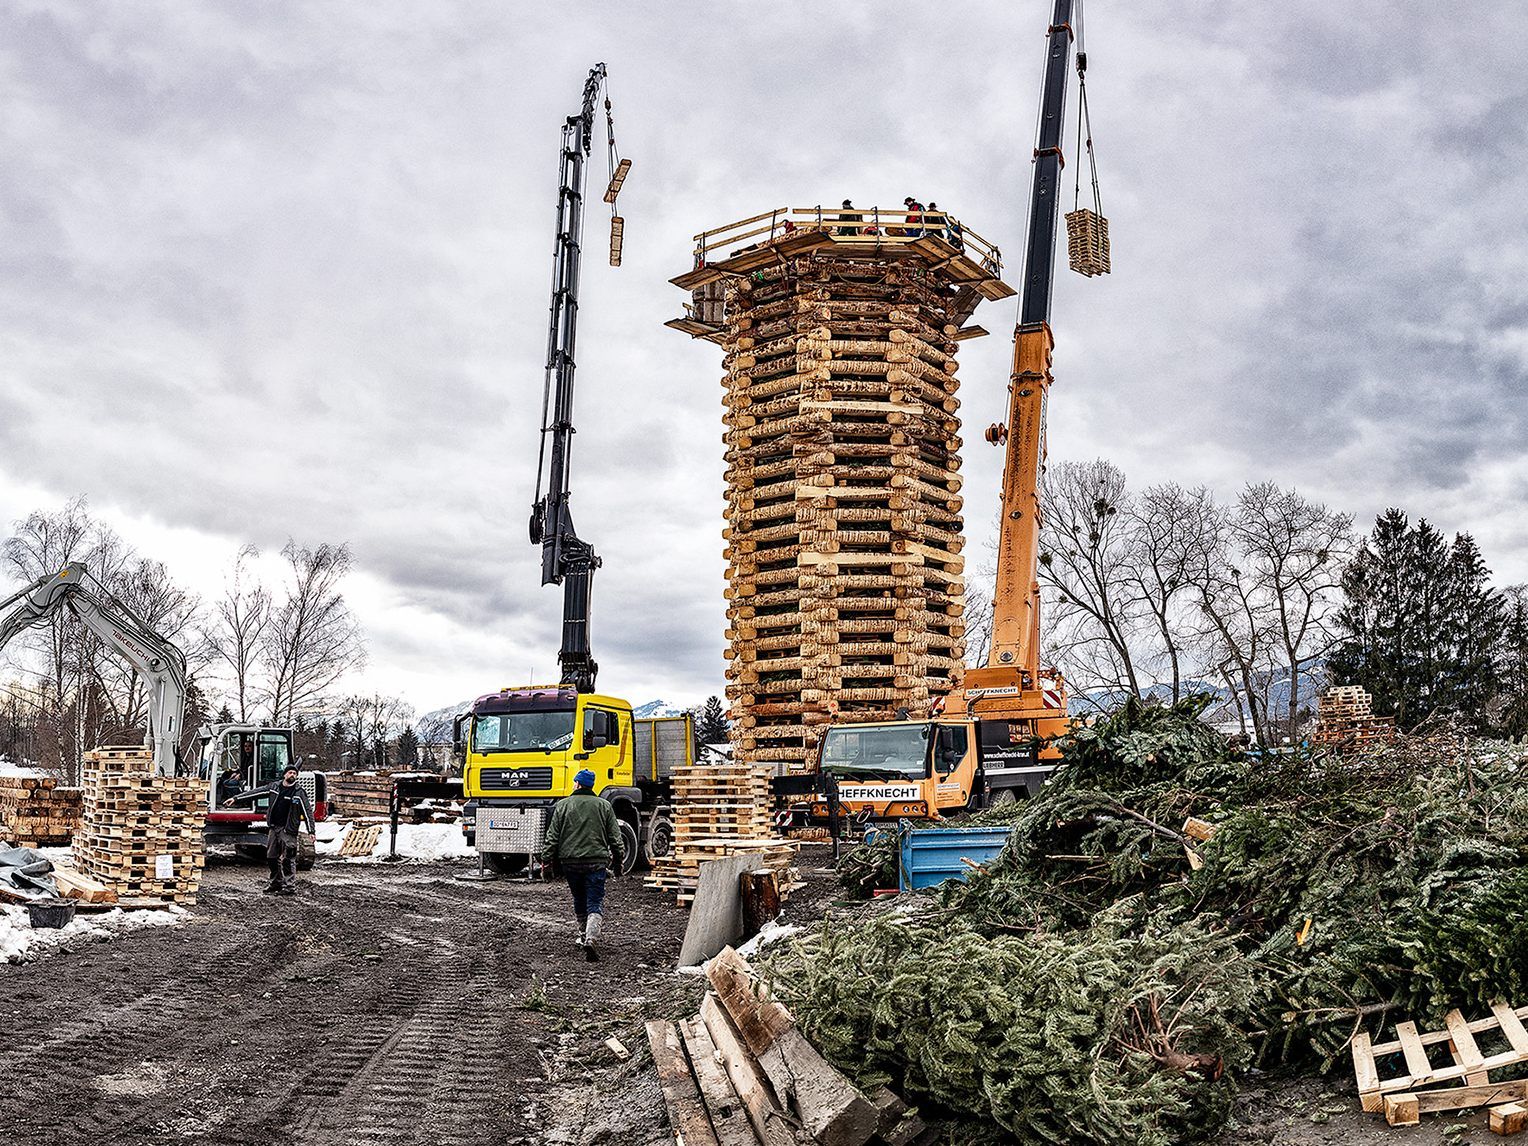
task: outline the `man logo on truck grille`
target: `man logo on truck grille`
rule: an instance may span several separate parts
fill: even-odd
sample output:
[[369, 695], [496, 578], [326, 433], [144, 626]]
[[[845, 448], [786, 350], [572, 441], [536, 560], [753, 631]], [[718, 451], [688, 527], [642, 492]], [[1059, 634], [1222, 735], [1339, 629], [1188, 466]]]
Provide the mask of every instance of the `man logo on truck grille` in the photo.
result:
[[526, 786], [530, 776], [525, 771], [519, 770], [514, 770], [509, 773], [507, 779], [507, 786], [512, 787], [519, 787]]

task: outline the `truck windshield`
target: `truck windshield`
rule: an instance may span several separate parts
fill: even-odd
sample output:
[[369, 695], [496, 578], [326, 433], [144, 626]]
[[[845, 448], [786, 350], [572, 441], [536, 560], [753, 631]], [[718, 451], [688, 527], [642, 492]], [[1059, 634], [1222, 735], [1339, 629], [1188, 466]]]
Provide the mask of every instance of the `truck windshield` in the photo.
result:
[[564, 750], [571, 746], [575, 729], [575, 712], [565, 711], [521, 712], [475, 717], [472, 733], [472, 750], [478, 753], [498, 753]]
[[928, 724], [899, 724], [893, 725], [830, 728], [826, 733], [823, 744], [822, 769], [839, 775], [872, 773], [885, 773], [898, 776], [922, 778], [927, 775], [929, 728]]

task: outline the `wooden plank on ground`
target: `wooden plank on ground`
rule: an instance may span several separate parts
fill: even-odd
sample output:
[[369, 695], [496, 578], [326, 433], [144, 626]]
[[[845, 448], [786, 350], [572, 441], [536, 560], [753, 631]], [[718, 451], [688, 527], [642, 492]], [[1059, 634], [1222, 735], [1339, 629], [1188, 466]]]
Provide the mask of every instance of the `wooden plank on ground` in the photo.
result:
[[1499, 1025], [1501, 1031], [1515, 1051], [1528, 1057], [1528, 1032], [1512, 1007], [1504, 1001], [1498, 1000], [1491, 1004], [1491, 1009]]
[[797, 1117], [808, 1134], [822, 1146], [862, 1146], [875, 1134], [880, 1118], [875, 1106], [839, 1071], [825, 1060], [797, 1029], [787, 1010], [755, 979], [745, 959], [730, 948], [719, 953], [707, 966], [707, 977], [733, 1023], [769, 1081], [781, 1105]]
[[796, 1146], [797, 1137], [759, 1065], [749, 1052], [741, 1037], [715, 994], [708, 993], [702, 1002], [701, 1018], [725, 1065], [726, 1071], [758, 1137], [765, 1146]]
[[117, 894], [113, 889], [98, 881], [71, 868], [55, 867], [52, 874], [61, 895], [70, 898], [89, 903], [109, 904], [117, 901]]
[[694, 1078], [685, 1059], [678, 1032], [673, 1023], [662, 1020], [651, 1020], [645, 1026], [672, 1128], [686, 1146], [720, 1146], [700, 1099]]
[[1426, 1091], [1417, 1091], [1411, 1095], [1417, 1100], [1419, 1113], [1432, 1113], [1528, 1100], [1528, 1079], [1489, 1084], [1482, 1086], [1448, 1086]]
[[[1464, 1067], [1483, 1067], [1484, 1057], [1460, 1010], [1456, 1008], [1449, 1011], [1444, 1018], [1451, 1037], [1450, 1047], [1457, 1062]], [[1465, 1074], [1466, 1085], [1486, 1085], [1490, 1081], [1486, 1069], [1478, 1069]]]
[[748, 1116], [722, 1064], [714, 1043], [703, 1022], [698, 1018], [679, 1023], [679, 1029], [689, 1056], [695, 1078], [710, 1115], [712, 1127], [721, 1146], [757, 1146], [758, 1140]]
[[1379, 1093], [1380, 1081], [1371, 1048], [1371, 1036], [1366, 1032], [1359, 1032], [1352, 1040], [1350, 1047], [1354, 1065], [1356, 1083], [1363, 1109], [1370, 1113], [1379, 1113], [1383, 1107], [1383, 1096]]
[[1415, 1022], [1408, 1020], [1397, 1023], [1396, 1029], [1398, 1038], [1412, 1085], [1420, 1084], [1429, 1081], [1434, 1073], [1424, 1047], [1419, 1038]]

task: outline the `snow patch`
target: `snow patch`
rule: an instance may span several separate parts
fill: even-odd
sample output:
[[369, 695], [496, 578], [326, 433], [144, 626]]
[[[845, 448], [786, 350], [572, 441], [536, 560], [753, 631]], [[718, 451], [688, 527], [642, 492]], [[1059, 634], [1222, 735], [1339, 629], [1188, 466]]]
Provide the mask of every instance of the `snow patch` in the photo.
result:
[[[447, 823], [409, 824], [399, 823], [396, 852], [401, 859], [428, 861], [462, 858], [477, 859], [476, 849], [467, 846], [459, 820]], [[340, 862], [373, 863], [388, 858], [391, 850], [390, 824], [383, 824], [372, 853], [361, 857], [346, 857]], [[315, 841], [319, 855], [336, 858], [347, 836], [361, 825], [352, 825], [343, 832], [326, 839], [321, 836]]]
[[99, 913], [77, 914], [65, 927], [57, 929], [36, 929], [31, 926], [26, 907], [0, 907], [0, 963], [27, 963], [64, 951], [74, 950], [90, 943], [113, 941], [128, 932], [147, 927], [175, 926], [185, 921], [191, 914], [181, 907], [128, 911], [118, 908]]

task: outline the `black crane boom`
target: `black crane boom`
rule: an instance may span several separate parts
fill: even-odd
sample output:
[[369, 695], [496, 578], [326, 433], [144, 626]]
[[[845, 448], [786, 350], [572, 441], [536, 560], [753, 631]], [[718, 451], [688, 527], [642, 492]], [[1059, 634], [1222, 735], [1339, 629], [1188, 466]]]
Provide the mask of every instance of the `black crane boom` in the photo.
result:
[[1020, 328], [1048, 323], [1052, 296], [1061, 171], [1064, 164], [1061, 146], [1067, 84], [1067, 70], [1072, 38], [1072, 0], [1056, 0], [1048, 36], [1048, 52], [1043, 82], [1024, 267]]
[[542, 546], [542, 584], [562, 584], [564, 593], [561, 646], [558, 655], [562, 681], [573, 685], [581, 692], [593, 692], [598, 667], [592, 656], [589, 631], [592, 578], [601, 563], [591, 544], [577, 536], [569, 504], [576, 342], [586, 166], [591, 151], [597, 100], [606, 80], [606, 67], [601, 63], [592, 68], [585, 82], [581, 113], [568, 117], [563, 127], [542, 424], [536, 495], [530, 518], [530, 541]]

